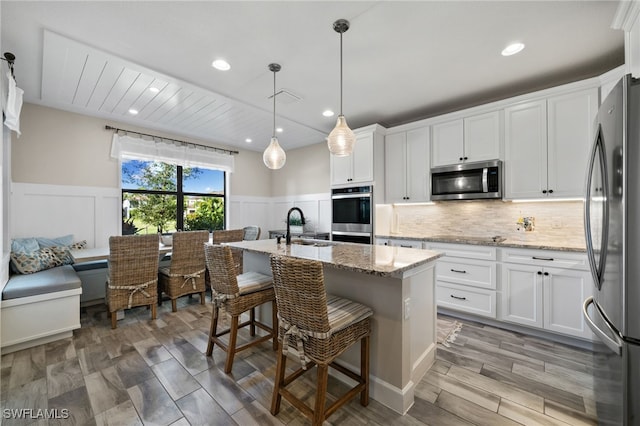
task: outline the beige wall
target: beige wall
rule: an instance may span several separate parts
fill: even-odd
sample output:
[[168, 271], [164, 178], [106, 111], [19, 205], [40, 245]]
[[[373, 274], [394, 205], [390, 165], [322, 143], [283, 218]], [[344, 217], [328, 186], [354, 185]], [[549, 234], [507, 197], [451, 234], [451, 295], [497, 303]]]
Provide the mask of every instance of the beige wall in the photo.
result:
[[[33, 104], [25, 103], [22, 110], [21, 119], [22, 137], [13, 139], [12, 148], [12, 182], [81, 186], [119, 187], [120, 172], [118, 162], [110, 157], [110, 147], [113, 132], [104, 129], [105, 124], [187, 141], [197, 143], [201, 141], [121, 124], [107, 120], [76, 114]], [[257, 196], [271, 196], [272, 184], [272, 172], [263, 165], [261, 153], [243, 150], [235, 158], [235, 171], [230, 177], [230, 187], [232, 195]]]
[[326, 143], [322, 142], [317, 144], [293, 150], [286, 150], [287, 157], [285, 166], [279, 170], [273, 171], [272, 178], [272, 196], [286, 196], [307, 194], [330, 193], [330, 155]]

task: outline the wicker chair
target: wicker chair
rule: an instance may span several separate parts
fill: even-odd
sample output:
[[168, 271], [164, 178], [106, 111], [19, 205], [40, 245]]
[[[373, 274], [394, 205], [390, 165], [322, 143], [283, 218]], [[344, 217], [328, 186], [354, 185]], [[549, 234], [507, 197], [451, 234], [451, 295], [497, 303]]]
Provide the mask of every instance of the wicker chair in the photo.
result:
[[[278, 335], [279, 347], [271, 408], [271, 414], [278, 415], [282, 396], [311, 420], [313, 425], [320, 425], [335, 411], [359, 393], [361, 405], [368, 406], [369, 392], [369, 346], [372, 310], [368, 307], [342, 298], [326, 295], [323, 275], [322, 264], [318, 261], [276, 256], [271, 256], [271, 264], [278, 308], [279, 328]], [[309, 366], [317, 365], [317, 384], [314, 409], [310, 407], [285, 388], [305, 372]], [[358, 383], [329, 406], [325, 406], [329, 365]], [[334, 359], [359, 340], [361, 361], [360, 375], [336, 363]], [[298, 353], [302, 366], [290, 375], [285, 376], [287, 353], [291, 351]]]
[[260, 227], [254, 225], [252, 226], [247, 226], [243, 228], [244, 233], [243, 240], [259, 240], [261, 231]]
[[171, 299], [173, 313], [177, 311], [176, 300], [181, 296], [199, 293], [201, 304], [205, 304], [205, 293], [206, 289], [205, 282], [206, 268], [204, 250], [204, 244], [208, 242], [210, 234], [206, 231], [197, 231], [177, 232], [173, 234], [172, 251], [170, 266], [158, 268], [158, 303], [162, 304], [162, 291]]
[[159, 254], [159, 237], [156, 233], [149, 235], [139, 235], [113, 236], [109, 238], [109, 247], [108, 274], [106, 290], [106, 299], [113, 329], [117, 328], [117, 310], [128, 309], [137, 306], [150, 306], [152, 319], [156, 318], [157, 289]]
[[[214, 306], [207, 350], [207, 357], [212, 354], [214, 344], [218, 344], [227, 354], [225, 365], [225, 373], [231, 373], [235, 353], [271, 339], [273, 340], [273, 349], [277, 349], [277, 334], [274, 329], [277, 323], [277, 309], [271, 277], [255, 272], [248, 272], [236, 276], [235, 264], [230, 247], [222, 245], [205, 245], [205, 254], [208, 271], [211, 280]], [[255, 307], [268, 302], [272, 303], [272, 323], [274, 327], [270, 327], [255, 320]], [[241, 346], [236, 346], [238, 329], [250, 325], [250, 335], [255, 337], [255, 326], [265, 330], [269, 334], [255, 338]], [[221, 307], [231, 316], [231, 324], [230, 328], [220, 332], [216, 329]], [[251, 312], [249, 320], [243, 323], [239, 323], [239, 316], [247, 311]], [[229, 333], [228, 345], [224, 343], [219, 337]]]
[[242, 241], [244, 237], [244, 229], [235, 229], [233, 230], [219, 230], [213, 231], [212, 236], [212, 240], [213, 244], [218, 244], [222, 243], [231, 242]]

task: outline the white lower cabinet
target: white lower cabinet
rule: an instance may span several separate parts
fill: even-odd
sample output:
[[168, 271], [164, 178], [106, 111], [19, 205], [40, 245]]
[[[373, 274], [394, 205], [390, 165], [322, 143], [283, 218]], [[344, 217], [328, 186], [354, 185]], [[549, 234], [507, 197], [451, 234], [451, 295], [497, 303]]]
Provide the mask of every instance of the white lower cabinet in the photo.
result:
[[439, 307], [466, 312], [477, 315], [493, 318], [497, 318], [496, 307], [496, 292], [498, 280], [496, 274], [496, 248], [491, 247], [453, 244], [427, 243], [425, 248], [442, 252], [445, 255], [436, 262], [436, 299]]
[[[503, 249], [501, 275], [502, 293], [499, 320], [530, 326], [586, 339], [593, 339], [593, 335], [584, 321], [582, 314], [582, 303], [592, 292], [592, 279], [586, 263], [586, 254], [531, 250]], [[509, 263], [515, 260], [524, 263]]]

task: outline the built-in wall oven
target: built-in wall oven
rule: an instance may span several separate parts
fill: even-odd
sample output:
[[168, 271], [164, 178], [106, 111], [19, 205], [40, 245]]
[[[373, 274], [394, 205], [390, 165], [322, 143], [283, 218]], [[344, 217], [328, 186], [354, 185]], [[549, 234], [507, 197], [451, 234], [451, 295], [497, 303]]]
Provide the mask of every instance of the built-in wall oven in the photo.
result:
[[372, 186], [357, 186], [359, 187], [336, 188], [332, 189], [332, 240], [337, 241], [350, 242], [368, 244], [372, 244], [373, 222], [373, 213], [372, 206], [373, 190]]

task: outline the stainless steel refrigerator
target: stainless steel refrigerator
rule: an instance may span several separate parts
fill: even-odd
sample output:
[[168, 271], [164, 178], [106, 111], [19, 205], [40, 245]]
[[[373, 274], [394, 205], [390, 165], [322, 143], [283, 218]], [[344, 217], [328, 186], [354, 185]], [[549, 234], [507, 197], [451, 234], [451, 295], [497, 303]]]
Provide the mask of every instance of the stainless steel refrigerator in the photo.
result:
[[599, 340], [595, 344], [593, 373], [595, 400], [599, 423], [605, 425], [640, 425], [640, 82], [627, 75], [617, 84], [602, 103], [596, 118], [595, 137], [586, 179], [585, 230], [588, 257], [595, 286], [593, 296], [584, 301], [583, 313], [588, 324]]

